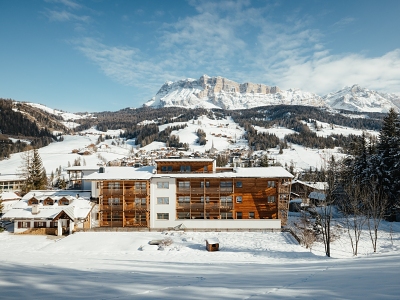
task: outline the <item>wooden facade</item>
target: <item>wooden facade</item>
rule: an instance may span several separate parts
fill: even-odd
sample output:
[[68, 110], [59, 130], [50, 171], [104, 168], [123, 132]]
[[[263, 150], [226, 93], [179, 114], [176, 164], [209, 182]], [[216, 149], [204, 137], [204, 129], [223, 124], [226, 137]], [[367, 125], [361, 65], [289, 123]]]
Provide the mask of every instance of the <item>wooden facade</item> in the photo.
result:
[[191, 161], [187, 160], [177, 159], [167, 159], [163, 160], [157, 160], [157, 174], [162, 174], [185, 173], [214, 173], [214, 168], [213, 159], [200, 159]]
[[177, 179], [177, 193], [176, 197], [177, 201], [177, 219], [275, 219], [280, 218], [286, 224], [289, 201], [290, 186], [288, 182], [273, 178], [236, 178], [220, 177], [212, 178], [208, 177], [206, 178], [181, 178]]
[[101, 227], [148, 227], [149, 221], [149, 180], [109, 180], [101, 182], [100, 188], [101, 192], [99, 199], [99, 221]]

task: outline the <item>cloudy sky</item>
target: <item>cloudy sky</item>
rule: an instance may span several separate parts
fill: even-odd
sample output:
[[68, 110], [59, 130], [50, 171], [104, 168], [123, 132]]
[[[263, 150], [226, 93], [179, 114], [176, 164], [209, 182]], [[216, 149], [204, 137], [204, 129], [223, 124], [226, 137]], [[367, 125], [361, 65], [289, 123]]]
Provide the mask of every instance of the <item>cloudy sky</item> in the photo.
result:
[[227, 1], [187, 0], [149, 0], [143, 1], [113, 0], [0, 0], [0, 97], [39, 103], [55, 108], [72, 112], [118, 110], [127, 107], [138, 107], [155, 95], [164, 82], [187, 78], [198, 78], [202, 75], [222, 76], [238, 82], [252, 82], [278, 86], [282, 89], [297, 88], [323, 95], [353, 84], [380, 91], [400, 94], [400, 1], [342, 0], [329, 1], [315, 0], [282, 0], [278, 1], [258, 0]]

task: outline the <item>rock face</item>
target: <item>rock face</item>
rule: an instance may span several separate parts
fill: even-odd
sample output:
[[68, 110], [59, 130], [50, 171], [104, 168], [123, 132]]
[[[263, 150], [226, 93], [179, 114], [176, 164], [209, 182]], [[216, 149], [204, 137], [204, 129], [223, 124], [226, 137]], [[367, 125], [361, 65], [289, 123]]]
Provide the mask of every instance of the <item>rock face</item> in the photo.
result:
[[303, 91], [296, 89], [282, 90], [275, 86], [271, 87], [263, 84], [247, 83], [238, 83], [222, 77], [211, 77], [204, 75], [197, 80], [193, 79], [187, 79], [174, 82], [166, 82], [152, 99], [145, 103], [145, 106], [161, 107], [178, 106], [189, 108], [203, 107], [206, 108], [219, 108], [231, 110], [240, 109], [245, 109], [262, 106], [277, 105], [297, 105], [323, 107], [361, 112], [378, 112], [387, 113], [392, 106], [399, 112], [400, 97], [394, 94], [389, 94], [381, 93], [363, 88], [357, 85], [351, 87], [347, 87], [337, 92], [329, 94], [323, 97], [313, 93]]
[[193, 79], [187, 79], [174, 82], [167, 82], [163, 85], [155, 96], [145, 104], [146, 106], [163, 107], [174, 106], [215, 108], [230, 109], [243, 109], [261, 106], [285, 104], [302, 105], [323, 106], [323, 102], [321, 97], [315, 94], [294, 90], [282, 91], [276, 86], [270, 87], [264, 84], [246, 83], [240, 84], [231, 80], [221, 77], [211, 77], [204, 75], [197, 80]]

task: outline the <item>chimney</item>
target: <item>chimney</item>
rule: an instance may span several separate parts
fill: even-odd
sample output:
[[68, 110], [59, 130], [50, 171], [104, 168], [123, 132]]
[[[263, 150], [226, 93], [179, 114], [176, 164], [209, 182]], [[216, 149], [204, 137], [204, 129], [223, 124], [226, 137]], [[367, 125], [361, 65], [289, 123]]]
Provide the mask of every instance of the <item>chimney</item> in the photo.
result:
[[37, 204], [32, 204], [32, 214], [36, 215], [39, 214], [40, 210], [39, 205]]

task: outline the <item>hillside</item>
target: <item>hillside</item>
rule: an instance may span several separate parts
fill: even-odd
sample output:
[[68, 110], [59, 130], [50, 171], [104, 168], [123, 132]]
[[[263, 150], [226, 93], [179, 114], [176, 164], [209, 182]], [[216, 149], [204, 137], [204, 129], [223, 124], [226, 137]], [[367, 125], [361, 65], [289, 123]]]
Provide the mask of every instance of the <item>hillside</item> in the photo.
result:
[[0, 99], [0, 132], [3, 137], [0, 142], [0, 159], [6, 158], [10, 156], [10, 154], [23, 151], [31, 147], [35, 147], [39, 148], [47, 145], [56, 138], [55, 137], [54, 132], [68, 132], [68, 129], [60, 123], [60, 119], [47, 113], [41, 109], [33, 107], [24, 103], [12, 101], [13, 100]]
[[345, 88], [339, 91], [331, 93], [325, 96], [320, 96], [316, 94], [295, 89], [283, 90], [276, 86], [270, 87], [264, 84], [246, 83], [238, 83], [222, 77], [211, 77], [204, 75], [197, 79], [186, 79], [173, 82], [168, 81], [163, 85], [155, 96], [143, 105], [157, 108], [166, 107], [206, 108], [213, 109], [218, 108], [228, 110], [248, 109], [263, 106], [286, 105], [295, 105], [321, 107], [358, 112], [374, 112], [387, 113], [392, 106], [399, 110], [400, 96], [393, 94], [389, 94], [381, 93], [363, 88], [357, 85]]

